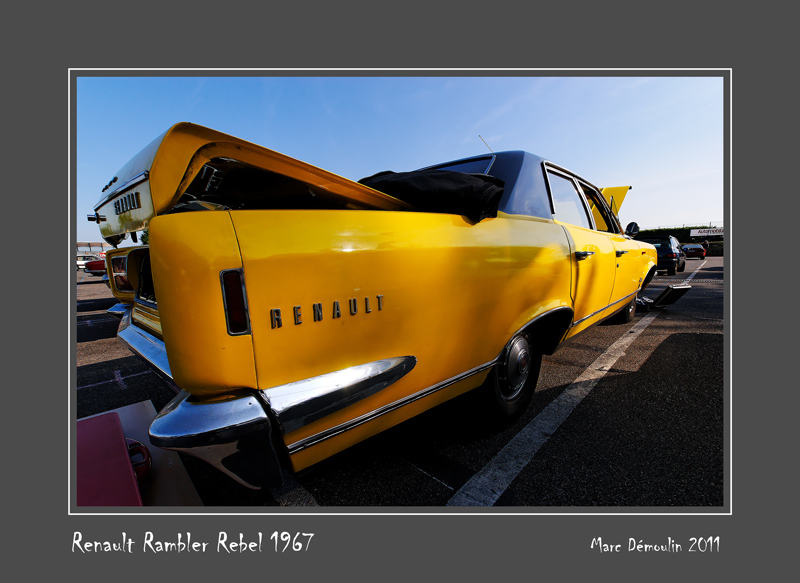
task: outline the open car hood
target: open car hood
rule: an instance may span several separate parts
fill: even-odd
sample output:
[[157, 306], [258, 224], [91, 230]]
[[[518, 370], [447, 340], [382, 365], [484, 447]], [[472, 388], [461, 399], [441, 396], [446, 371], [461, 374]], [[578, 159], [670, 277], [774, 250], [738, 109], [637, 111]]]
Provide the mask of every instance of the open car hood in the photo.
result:
[[606, 187], [601, 190], [602, 193], [612, 211], [615, 215], [619, 216], [619, 210], [621, 207], [627, 193], [633, 187], [629, 186], [620, 186], [616, 187]]

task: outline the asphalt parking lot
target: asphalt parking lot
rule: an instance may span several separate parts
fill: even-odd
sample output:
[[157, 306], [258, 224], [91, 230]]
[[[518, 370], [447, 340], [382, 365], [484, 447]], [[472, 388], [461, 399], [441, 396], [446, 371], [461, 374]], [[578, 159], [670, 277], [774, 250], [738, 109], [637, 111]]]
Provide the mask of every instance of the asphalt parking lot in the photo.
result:
[[[475, 506], [554, 510], [679, 508], [691, 511], [722, 511], [726, 503], [726, 414], [729, 404], [723, 379], [726, 363], [724, 343], [723, 257], [687, 261], [686, 271], [673, 276], [658, 275], [643, 295], [653, 298], [667, 285], [688, 280], [693, 289], [677, 302], [661, 311], [638, 310], [631, 324], [596, 326], [544, 359], [537, 389], [528, 411], [509, 425], [486, 420], [480, 390], [466, 394], [353, 447], [292, 477], [279, 489], [254, 491], [239, 485], [203, 462], [179, 456], [200, 503], [207, 507], [274, 506], [330, 507], [334, 509], [417, 508], [440, 510], [454, 507]], [[157, 412], [176, 394], [115, 338], [118, 320], [105, 312], [116, 302], [99, 278], [77, 271], [77, 363], [74, 417], [80, 418], [149, 401]], [[157, 486], [143, 482], [142, 492]]]

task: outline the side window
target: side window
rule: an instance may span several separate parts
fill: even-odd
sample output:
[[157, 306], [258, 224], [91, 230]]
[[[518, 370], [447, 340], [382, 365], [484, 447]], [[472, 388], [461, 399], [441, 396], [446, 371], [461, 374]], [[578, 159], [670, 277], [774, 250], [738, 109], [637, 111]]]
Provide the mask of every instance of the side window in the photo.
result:
[[585, 184], [580, 184], [583, 190], [590, 207], [595, 222], [596, 230], [614, 233], [616, 232], [614, 219], [609, 214], [608, 210], [601, 199], [601, 194], [592, 188]]
[[551, 190], [555, 213], [553, 217], [559, 221], [587, 228], [591, 228], [591, 224], [586, 210], [579, 194], [571, 180], [561, 175], [548, 171], [547, 174]]

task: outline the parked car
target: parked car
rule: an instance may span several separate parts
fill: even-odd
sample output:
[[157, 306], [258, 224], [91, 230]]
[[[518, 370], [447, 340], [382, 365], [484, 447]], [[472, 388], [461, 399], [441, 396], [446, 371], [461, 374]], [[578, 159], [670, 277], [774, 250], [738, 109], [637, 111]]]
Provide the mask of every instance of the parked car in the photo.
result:
[[687, 258], [694, 257], [702, 259], [706, 257], [706, 249], [702, 245], [698, 244], [687, 244], [683, 245], [682, 249], [686, 257]]
[[670, 275], [674, 275], [685, 270], [686, 258], [680, 244], [674, 236], [665, 235], [663, 236], [640, 235], [635, 238], [643, 242], [651, 244], [657, 249], [658, 259], [657, 269], [660, 271], [665, 271]]
[[384, 172], [356, 182], [231, 136], [191, 124], [177, 124], [145, 148], [112, 178], [88, 219], [97, 222], [104, 240], [116, 246], [131, 232], [149, 228], [149, 245], [108, 251], [110, 285], [123, 313], [118, 337], [181, 392], [158, 415], [149, 429], [152, 444], [198, 456], [249, 488], [281, 483], [283, 466], [296, 472], [451, 398], [480, 387], [496, 415], [512, 417], [522, 412], [534, 393], [543, 354], [552, 354], [563, 342], [604, 319], [632, 320], [638, 294], [655, 275], [657, 256], [654, 246], [632, 238], [639, 229], [633, 222], [623, 231], [602, 190], [579, 176], [540, 157], [521, 151], [491, 153], [404, 173]]
[[84, 265], [84, 271], [91, 275], [100, 277], [106, 274], [106, 263], [104, 259], [97, 259], [92, 261], [87, 261]]
[[77, 270], [85, 268], [86, 263], [92, 261], [99, 259], [99, 257], [95, 255], [90, 255], [86, 254], [82, 255], [80, 253], [77, 257]]

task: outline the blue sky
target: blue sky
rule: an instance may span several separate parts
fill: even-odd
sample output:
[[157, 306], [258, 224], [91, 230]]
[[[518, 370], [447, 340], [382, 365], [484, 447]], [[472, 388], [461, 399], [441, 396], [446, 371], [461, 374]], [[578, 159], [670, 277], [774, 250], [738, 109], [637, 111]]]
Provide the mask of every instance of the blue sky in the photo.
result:
[[635, 220], [643, 228], [712, 222], [723, 225], [723, 81], [722, 77], [554, 77], [325, 77], [268, 76], [226, 77], [81, 77], [77, 78], [76, 161], [77, 195], [77, 241], [101, 241], [96, 225], [86, 220], [107, 181], [136, 153], [176, 122], [189, 121], [218, 130], [303, 160], [355, 181], [382, 170], [404, 171], [489, 151], [479, 136], [495, 151], [524, 149], [574, 171], [599, 187], [633, 185], [619, 215], [623, 225]]

